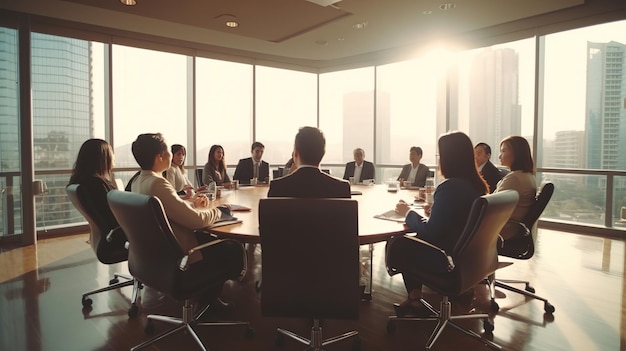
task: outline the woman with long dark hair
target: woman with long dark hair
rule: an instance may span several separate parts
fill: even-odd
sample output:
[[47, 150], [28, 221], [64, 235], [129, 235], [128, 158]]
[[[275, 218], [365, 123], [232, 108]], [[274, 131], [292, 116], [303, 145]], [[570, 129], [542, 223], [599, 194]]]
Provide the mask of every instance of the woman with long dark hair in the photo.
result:
[[213, 145], [210, 149], [208, 156], [208, 161], [205, 165], [203, 171], [203, 183], [206, 185], [214, 181], [218, 187], [222, 185], [226, 187], [230, 187], [230, 179], [226, 171], [226, 164], [224, 156], [224, 148], [220, 145]]
[[171, 165], [165, 172], [166, 178], [172, 185], [175, 188], [179, 195], [185, 195], [186, 197], [190, 197], [194, 188], [187, 175], [187, 171], [184, 166], [186, 155], [186, 149], [183, 145], [177, 144], [173, 144], [171, 147], [171, 152], [172, 156]]
[[[444, 180], [436, 187], [432, 207], [425, 212], [430, 213], [427, 219], [411, 209], [407, 203], [401, 200], [396, 206], [396, 212], [406, 217], [405, 222], [412, 230], [416, 232], [418, 237], [439, 247], [450, 253], [463, 230], [474, 200], [479, 197], [488, 193], [488, 186], [477, 170], [474, 160], [473, 146], [469, 137], [461, 132], [451, 132], [440, 136], [438, 141], [439, 157], [439, 171]], [[399, 304], [393, 304], [398, 316], [423, 313], [425, 309], [420, 302], [422, 284], [407, 275], [403, 275], [405, 286], [409, 295], [405, 301]], [[387, 251], [388, 260], [394, 262], [394, 266], [402, 273], [402, 267], [411, 267], [417, 265], [423, 265], [427, 258], [418, 256], [415, 250], [403, 249], [402, 245], [393, 245], [401, 249]], [[431, 267], [436, 271], [444, 267]]]

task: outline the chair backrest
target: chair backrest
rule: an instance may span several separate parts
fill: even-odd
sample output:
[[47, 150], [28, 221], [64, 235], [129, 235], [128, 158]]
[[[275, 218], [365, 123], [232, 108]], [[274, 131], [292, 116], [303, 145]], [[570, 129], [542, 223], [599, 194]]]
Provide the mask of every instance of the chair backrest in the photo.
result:
[[110, 208], [127, 235], [129, 246], [128, 266], [131, 274], [142, 283], [170, 296], [175, 295], [176, 285], [180, 283], [181, 272], [178, 265], [184, 254], [172, 231], [170, 224], [165, 214], [160, 200], [156, 197], [124, 191], [112, 190], [106, 195]]
[[197, 169], [195, 169], [195, 174], [197, 188], [198, 187], [205, 185], [203, 182], [203, 169], [201, 168]]
[[492, 194], [484, 195], [474, 201], [466, 225], [455, 246], [451, 255], [454, 262], [455, 268], [451, 273], [455, 277], [451, 280], [452, 284], [443, 289], [442, 293], [459, 294], [469, 289], [494, 272], [498, 267], [498, 261], [497, 242], [499, 233], [510, 217], [517, 204], [519, 196], [516, 191], [508, 190]]
[[[85, 189], [78, 184], [71, 184], [66, 187], [66, 192], [73, 205], [87, 221], [90, 228], [90, 244], [99, 261], [106, 264], [111, 264], [121, 262], [127, 260], [128, 256], [128, 252], [124, 246], [125, 239], [122, 230], [117, 223], [109, 223], [105, 217], [100, 215], [103, 207], [109, 207], [106, 202], [97, 205], [94, 197]], [[111, 230], [118, 230], [119, 241], [109, 242], [105, 239]]]
[[273, 179], [277, 179], [281, 177], [282, 177], [283, 173], [282, 175], [282, 169], [278, 168], [280, 169], [274, 170], [272, 171], [273, 175]]
[[142, 171], [137, 171], [129, 180], [125, 188], [124, 189], [129, 192], [131, 191], [132, 184], [140, 174], [141, 172]]
[[[554, 184], [550, 182], [546, 182], [541, 188], [537, 194], [534, 204], [530, 207], [528, 212], [521, 222], [525, 226], [520, 225], [518, 234], [504, 242], [500, 241], [498, 246], [499, 254], [503, 256], [521, 259], [530, 259], [534, 254], [534, 243], [536, 239], [536, 224], [539, 218], [545, 209], [553, 194], [554, 190]], [[524, 226], [530, 231], [530, 233], [526, 233]]]
[[320, 199], [268, 198], [259, 200], [259, 228], [262, 251], [262, 280], [261, 309], [264, 316], [324, 319], [357, 319], [360, 299], [359, 280], [358, 205], [354, 199]]

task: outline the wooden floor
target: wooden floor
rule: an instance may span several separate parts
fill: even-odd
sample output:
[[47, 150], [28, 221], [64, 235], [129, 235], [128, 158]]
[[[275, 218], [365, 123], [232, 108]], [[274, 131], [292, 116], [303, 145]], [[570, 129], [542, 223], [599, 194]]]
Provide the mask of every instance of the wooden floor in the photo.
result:
[[[99, 264], [86, 242], [87, 234], [41, 241], [37, 245], [0, 252], [0, 350], [20, 351], [125, 350], [147, 339], [143, 329], [147, 314], [152, 313], [180, 316], [182, 306], [149, 288], [142, 289], [138, 318], [129, 319], [126, 313], [129, 303], [131, 288], [93, 295], [93, 310], [82, 311], [81, 292], [107, 285], [113, 271], [127, 271], [124, 263], [110, 266]], [[538, 250], [533, 260], [517, 263], [498, 272], [498, 278], [529, 278], [540, 295], [547, 297], [556, 308], [554, 315], [544, 315], [542, 301], [527, 300], [516, 294], [500, 289], [497, 293], [500, 312], [494, 316], [495, 328], [492, 339], [506, 350], [626, 350], [625, 248], [624, 241], [582, 236], [540, 229]], [[435, 322], [403, 323], [398, 325], [393, 336], [386, 332], [387, 317], [392, 314], [392, 303], [402, 301], [405, 294], [401, 276], [388, 277], [384, 268], [384, 244], [377, 244], [374, 249], [373, 299], [362, 303], [360, 319], [356, 321], [324, 321], [324, 338], [354, 329], [359, 330], [362, 350], [422, 350]], [[256, 334], [252, 340], [245, 340], [241, 327], [214, 327], [200, 330], [200, 336], [210, 350], [274, 350], [275, 327], [279, 326], [307, 336], [310, 322], [261, 317], [259, 305], [260, 297], [253, 287], [259, 272], [259, 248], [250, 251], [249, 272], [242, 282], [228, 282], [224, 289], [222, 299], [234, 302], [236, 308], [229, 312], [214, 312], [208, 316], [217, 319], [238, 319], [251, 321]], [[452, 329], [444, 331], [433, 350], [488, 350], [484, 345]], [[150, 346], [145, 350], [199, 350], [188, 334], [178, 334]], [[489, 312], [489, 302], [485, 285], [475, 287], [474, 300], [454, 306], [453, 313], [475, 310]], [[302, 346], [288, 340], [281, 350], [304, 350]], [[481, 322], [467, 322], [467, 326], [479, 333], [483, 332]], [[341, 343], [327, 350], [350, 350], [350, 344]], [[428, 300], [438, 304], [438, 296], [426, 292]], [[157, 322], [156, 332], [164, 331], [168, 327]]]

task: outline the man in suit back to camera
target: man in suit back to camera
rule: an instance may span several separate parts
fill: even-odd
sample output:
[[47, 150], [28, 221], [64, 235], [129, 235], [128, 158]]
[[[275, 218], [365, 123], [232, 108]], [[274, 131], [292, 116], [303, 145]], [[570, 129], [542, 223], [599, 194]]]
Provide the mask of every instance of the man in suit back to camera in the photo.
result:
[[325, 139], [323, 134], [318, 128], [310, 127], [301, 127], [295, 138], [293, 158], [297, 168], [294, 172], [282, 178], [276, 179], [271, 182], [268, 197], [288, 197], [311, 198], [350, 198], [350, 184], [343, 180], [336, 178], [325, 173], [320, 170], [319, 166], [325, 153]]
[[364, 160], [365, 155], [365, 151], [361, 148], [356, 148], [353, 152], [354, 162], [348, 162], [346, 165], [344, 175], [342, 179], [349, 180], [350, 177], [354, 177], [356, 183], [362, 183], [366, 179], [375, 179], [375, 169], [373, 163]]
[[483, 142], [479, 142], [474, 148], [475, 162], [479, 172], [483, 177], [488, 184], [490, 193], [493, 193], [496, 188], [498, 182], [502, 179], [503, 175], [497, 167], [490, 162], [491, 152], [491, 147], [487, 144]]
[[243, 184], [249, 184], [251, 179], [256, 178], [259, 182], [263, 182], [269, 179], [269, 164], [261, 159], [264, 152], [264, 145], [260, 142], [257, 141], [252, 144], [251, 149], [252, 156], [248, 158], [240, 159], [233, 175], [233, 180], [238, 180]]

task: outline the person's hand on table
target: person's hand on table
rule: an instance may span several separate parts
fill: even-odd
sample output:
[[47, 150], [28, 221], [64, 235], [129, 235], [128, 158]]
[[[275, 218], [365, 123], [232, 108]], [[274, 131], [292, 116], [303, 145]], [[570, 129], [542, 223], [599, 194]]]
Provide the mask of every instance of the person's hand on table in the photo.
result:
[[430, 216], [432, 207], [432, 204], [428, 203], [425, 203], [423, 206], [424, 212], [426, 216]]
[[396, 204], [395, 211], [395, 212], [402, 216], [406, 216], [406, 215], [410, 209], [410, 205], [403, 200], [401, 200]]
[[197, 194], [194, 196], [193, 203], [194, 207], [197, 208], [204, 208], [208, 207], [209, 203], [209, 201], [205, 194]]

